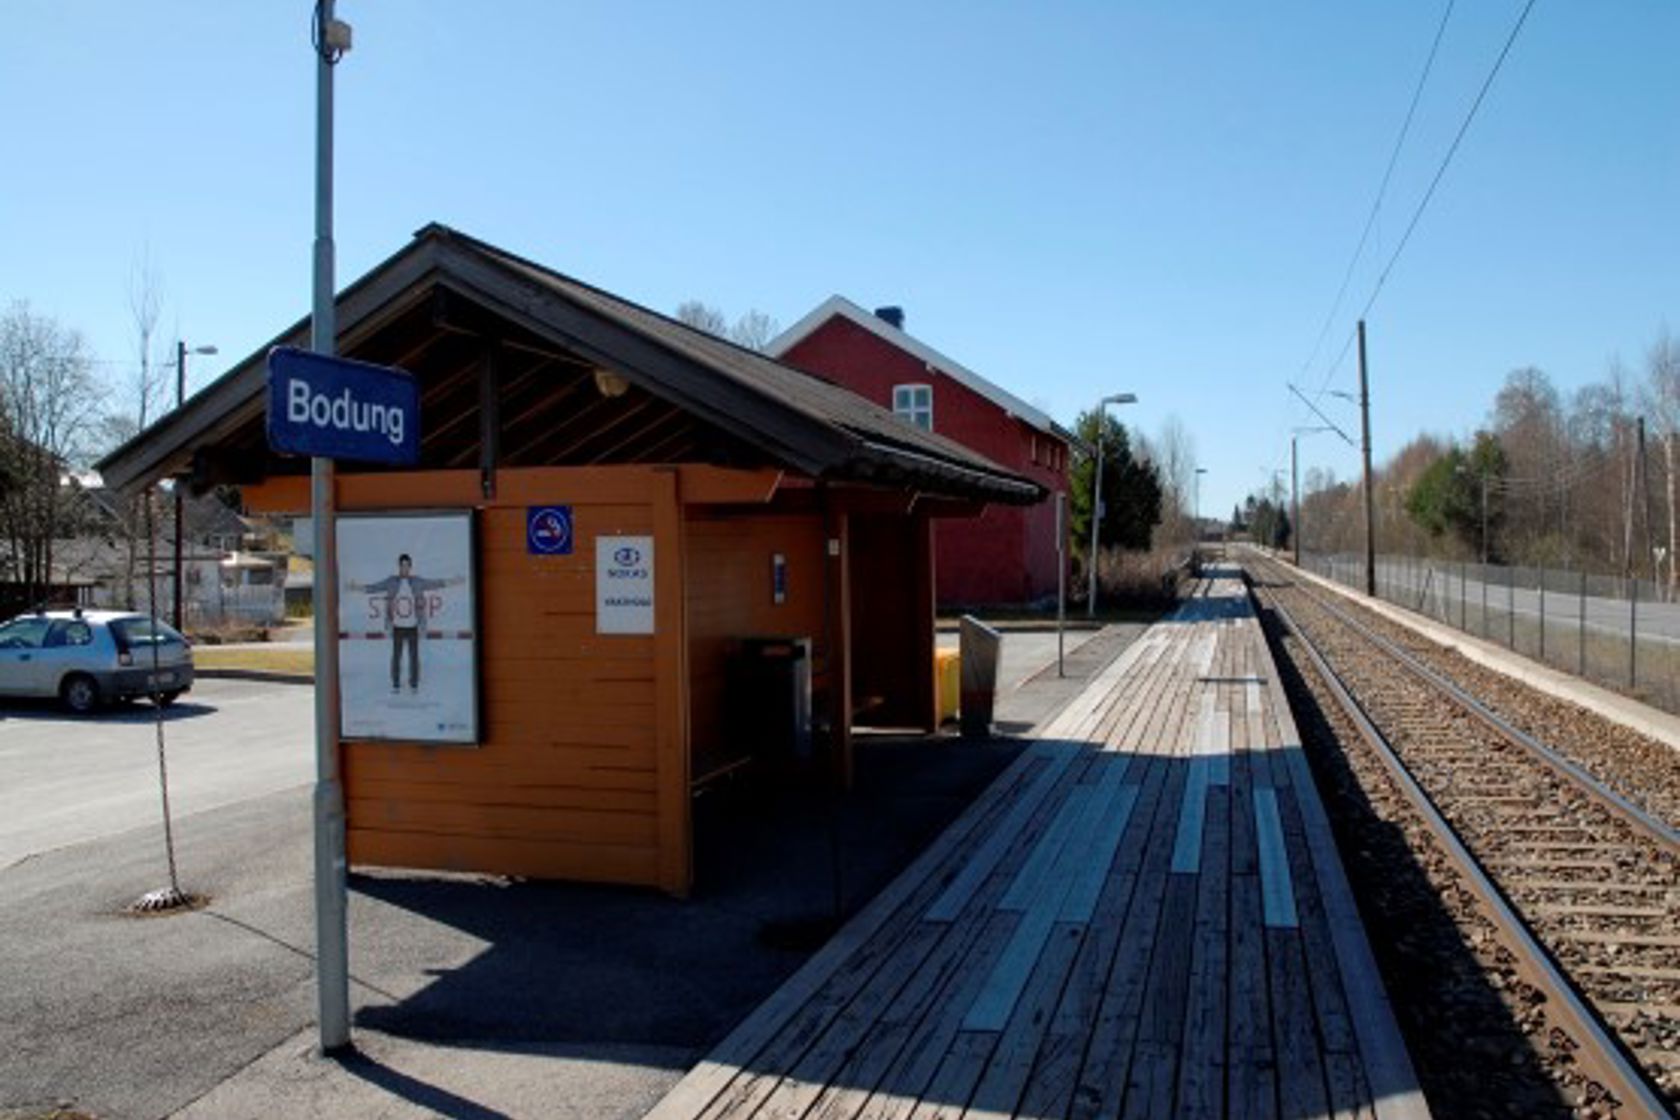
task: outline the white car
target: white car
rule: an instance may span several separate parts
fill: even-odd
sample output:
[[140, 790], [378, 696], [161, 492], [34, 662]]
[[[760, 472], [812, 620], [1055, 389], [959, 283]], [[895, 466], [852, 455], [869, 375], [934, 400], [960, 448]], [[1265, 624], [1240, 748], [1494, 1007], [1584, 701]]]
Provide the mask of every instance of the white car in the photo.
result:
[[83, 715], [106, 703], [147, 696], [166, 707], [192, 686], [194, 669], [190, 641], [164, 622], [133, 612], [76, 609], [37, 612], [18, 616], [0, 626], [0, 696], [58, 698], [72, 711]]

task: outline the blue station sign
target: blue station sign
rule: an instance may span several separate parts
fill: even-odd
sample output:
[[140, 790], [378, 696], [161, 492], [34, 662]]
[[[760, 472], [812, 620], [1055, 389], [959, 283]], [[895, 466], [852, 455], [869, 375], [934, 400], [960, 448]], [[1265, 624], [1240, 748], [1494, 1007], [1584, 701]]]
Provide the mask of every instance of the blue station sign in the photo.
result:
[[290, 347], [275, 347], [268, 356], [269, 393], [267, 427], [269, 446], [276, 451], [318, 457], [413, 465], [419, 460], [419, 401], [417, 384], [409, 374], [397, 369], [313, 353]]

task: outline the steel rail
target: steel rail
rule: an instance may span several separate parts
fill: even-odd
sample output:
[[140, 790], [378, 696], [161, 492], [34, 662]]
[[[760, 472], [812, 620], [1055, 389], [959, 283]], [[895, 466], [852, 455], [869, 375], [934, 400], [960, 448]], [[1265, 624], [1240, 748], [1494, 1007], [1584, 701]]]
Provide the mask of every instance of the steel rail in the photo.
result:
[[1672, 1113], [1619, 1040], [1608, 1030], [1546, 948], [1540, 942], [1409, 771], [1385, 736], [1374, 724], [1288, 610], [1274, 596], [1272, 608], [1301, 643], [1315, 669], [1346, 716], [1373, 749], [1383, 765], [1441, 845], [1508, 944], [1522, 976], [1547, 995], [1547, 1013], [1583, 1047], [1575, 1056], [1584, 1073], [1613, 1095], [1625, 1107], [1637, 1108], [1655, 1119]]
[[1358, 634], [1385, 652], [1436, 689], [1443, 692], [1496, 733], [1515, 742], [1530, 751], [1613, 813], [1660, 846], [1680, 854], [1680, 830], [1634, 803], [1601, 781], [1589, 771], [1544, 742], [1515, 726], [1451, 680], [1425, 664], [1410, 652], [1367, 627], [1340, 607], [1297, 586], [1297, 590]]

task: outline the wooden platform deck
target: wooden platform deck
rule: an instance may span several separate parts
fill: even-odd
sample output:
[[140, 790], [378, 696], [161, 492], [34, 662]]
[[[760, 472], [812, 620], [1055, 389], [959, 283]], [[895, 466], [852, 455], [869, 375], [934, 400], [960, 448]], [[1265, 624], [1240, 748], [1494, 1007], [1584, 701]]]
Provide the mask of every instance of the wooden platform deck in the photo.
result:
[[1266, 647], [1240, 580], [1225, 571], [1202, 583], [1196, 597], [1126, 650], [956, 823], [656, 1106], [654, 1118], [1022, 1117], [1415, 1117], [1428, 1115], [1376, 971]]

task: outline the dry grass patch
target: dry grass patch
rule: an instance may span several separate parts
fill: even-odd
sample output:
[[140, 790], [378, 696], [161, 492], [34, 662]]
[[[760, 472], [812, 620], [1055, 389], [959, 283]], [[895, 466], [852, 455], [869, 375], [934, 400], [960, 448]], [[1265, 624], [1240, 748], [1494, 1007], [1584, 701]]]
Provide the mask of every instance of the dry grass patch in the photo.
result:
[[310, 646], [233, 649], [213, 646], [195, 646], [193, 656], [196, 669], [223, 669], [312, 675], [314, 667], [314, 651]]

